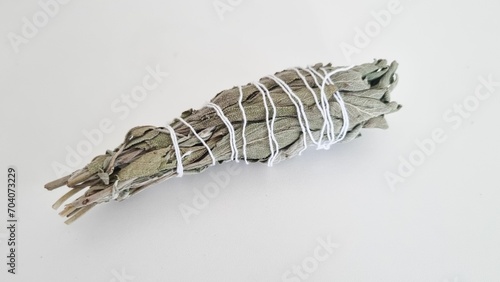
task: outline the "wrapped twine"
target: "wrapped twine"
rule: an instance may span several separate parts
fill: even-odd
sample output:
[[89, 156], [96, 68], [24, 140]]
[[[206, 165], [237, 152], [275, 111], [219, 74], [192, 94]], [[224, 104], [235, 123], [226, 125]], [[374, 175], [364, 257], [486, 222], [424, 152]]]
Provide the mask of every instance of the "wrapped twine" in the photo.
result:
[[338, 142], [347, 142], [359, 136], [362, 128], [388, 128], [384, 115], [397, 111], [402, 106], [390, 101], [390, 94], [397, 82], [397, 62], [389, 64], [384, 60], [377, 60], [372, 63], [349, 67], [336, 67], [319, 64], [304, 68], [291, 68], [263, 78], [258, 81], [220, 92], [204, 107], [198, 110], [188, 110], [166, 127], [144, 126], [135, 127], [128, 132], [123, 143], [114, 150], [94, 158], [89, 164], [67, 176], [46, 184], [45, 188], [51, 190], [65, 185], [71, 189], [52, 206], [56, 210], [78, 192], [82, 194], [64, 208], [59, 214], [69, 218], [66, 223], [71, 223], [97, 204], [114, 200], [121, 201], [155, 183], [186, 174], [199, 173], [215, 164], [229, 161], [266, 162], [269, 166], [300, 154], [309, 146], [325, 149]]

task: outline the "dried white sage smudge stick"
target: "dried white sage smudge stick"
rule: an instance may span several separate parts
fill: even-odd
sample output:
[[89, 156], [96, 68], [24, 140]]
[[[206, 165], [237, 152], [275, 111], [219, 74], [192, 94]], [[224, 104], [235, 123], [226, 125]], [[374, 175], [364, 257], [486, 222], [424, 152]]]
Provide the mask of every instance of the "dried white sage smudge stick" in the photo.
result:
[[67, 176], [44, 185], [49, 191], [65, 185], [71, 189], [52, 206], [57, 209], [76, 194], [82, 194], [64, 207], [60, 215], [70, 218], [65, 223], [71, 223], [97, 204], [114, 200], [121, 201], [155, 183], [186, 174], [198, 173], [215, 164], [229, 161], [266, 162], [270, 166], [282, 160], [299, 155], [310, 145], [320, 149], [327, 149], [335, 143], [349, 141], [359, 136], [362, 128], [388, 128], [384, 115], [397, 111], [402, 106], [390, 100], [390, 93], [397, 84], [396, 61], [388, 65], [385, 60], [377, 60], [371, 63], [348, 67], [337, 67], [319, 64], [304, 68], [291, 68], [263, 78], [258, 81], [220, 92], [204, 107], [198, 110], [191, 109], [184, 112], [169, 125], [164, 127], [148, 126], [135, 127], [128, 132], [123, 143], [114, 150], [94, 158], [89, 164]]

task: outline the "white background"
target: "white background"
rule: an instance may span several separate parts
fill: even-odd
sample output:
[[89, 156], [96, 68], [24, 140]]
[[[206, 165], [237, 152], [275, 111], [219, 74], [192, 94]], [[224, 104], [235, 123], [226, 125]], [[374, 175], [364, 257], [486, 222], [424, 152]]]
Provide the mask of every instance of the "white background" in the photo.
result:
[[[402, 1], [386, 22], [376, 23], [376, 15], [386, 14], [390, 1], [299, 1], [295, 0], [255, 1], [86, 1], [74, 0], [59, 7], [43, 24], [43, 10], [37, 1], [0, 1], [0, 53], [1, 133], [0, 160], [2, 191], [6, 191], [6, 167], [13, 164], [18, 170], [18, 275], [7, 274], [7, 229], [0, 229], [1, 250], [0, 279], [6, 281], [304, 281], [293, 273], [297, 267], [303, 270], [305, 281], [417, 281], [457, 282], [500, 281], [500, 242], [499, 127], [500, 85], [493, 87], [488, 98], [480, 100], [474, 96], [482, 78], [500, 81], [499, 1]], [[92, 157], [120, 144], [129, 127], [148, 124], [162, 126], [188, 108], [199, 108], [221, 90], [246, 83], [288, 67], [330, 62], [338, 66], [371, 62], [375, 57], [398, 61], [400, 82], [391, 97], [404, 106], [400, 112], [388, 116], [389, 130], [365, 130], [361, 138], [325, 151], [308, 150], [301, 156], [269, 168], [264, 165], [218, 165], [203, 174], [165, 181], [123, 202], [113, 202], [97, 207], [68, 227], [50, 206], [65, 189], [47, 192], [42, 185], [58, 176], [52, 165], [67, 165], [68, 150], [87, 140], [82, 131], [97, 130], [102, 119], [111, 119], [113, 127], [73, 169], [85, 165]], [[228, 185], [187, 223], [179, 208], [181, 204], [191, 205], [196, 193], [214, 181], [212, 175], [227, 173], [230, 168], [237, 168]], [[170, 74], [127, 114], [112, 111], [112, 104], [124, 106], [120, 99], [142, 84], [148, 65]], [[431, 138], [434, 130], [443, 131], [444, 139], [425, 155], [415, 143]], [[386, 179], [388, 173], [398, 174], [398, 166], [412, 158], [415, 167], [391, 187]], [[313, 254], [328, 237], [337, 247], [320, 263]], [[33, 15], [39, 15], [37, 31], [23, 35], [24, 17], [33, 24]], [[0, 218], [6, 218], [6, 192], [0, 192]], [[229, 3], [231, 9], [218, 12], [213, 4]], [[357, 36], [367, 28], [371, 34], [360, 43]], [[460, 117], [453, 108], [466, 102], [466, 108]], [[341, 45], [358, 49], [352, 55], [342, 51]], [[13, 33], [26, 39], [20, 44], [10, 39]]]

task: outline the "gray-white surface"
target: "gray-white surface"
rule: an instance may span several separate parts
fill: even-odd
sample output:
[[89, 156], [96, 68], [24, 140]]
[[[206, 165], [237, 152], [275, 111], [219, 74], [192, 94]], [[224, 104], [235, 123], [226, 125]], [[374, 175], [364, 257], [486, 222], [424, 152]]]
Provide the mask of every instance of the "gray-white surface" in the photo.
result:
[[[402, 281], [471, 282], [500, 280], [500, 234], [499, 135], [500, 77], [499, 2], [491, 1], [280, 1], [211, 0], [201, 1], [70, 1], [66, 4], [50, 1], [0, 1], [0, 91], [1, 167], [0, 219], [7, 221], [6, 167], [13, 164], [18, 170], [18, 275], [7, 274], [7, 228], [0, 229], [0, 281]], [[118, 145], [129, 128], [144, 124], [164, 125], [189, 107], [199, 108], [221, 90], [246, 83], [288, 67], [325, 62], [346, 65], [368, 62], [377, 57], [398, 61], [400, 82], [392, 97], [404, 106], [402, 110], [388, 117], [390, 130], [365, 130], [362, 138], [326, 151], [307, 150], [302, 156], [269, 168], [265, 165], [226, 164], [215, 167], [202, 174], [167, 181], [123, 202], [98, 206], [70, 227], [50, 207], [63, 191], [47, 192], [42, 185], [58, 176], [54, 165], [78, 168], [95, 156]], [[135, 93], [149, 73], [147, 67], [161, 72], [146, 93]], [[221, 191], [206, 202], [196, 193], [215, 183]], [[189, 205], [194, 213], [186, 217], [180, 209]], [[229, 181], [214, 180], [229, 174]]]

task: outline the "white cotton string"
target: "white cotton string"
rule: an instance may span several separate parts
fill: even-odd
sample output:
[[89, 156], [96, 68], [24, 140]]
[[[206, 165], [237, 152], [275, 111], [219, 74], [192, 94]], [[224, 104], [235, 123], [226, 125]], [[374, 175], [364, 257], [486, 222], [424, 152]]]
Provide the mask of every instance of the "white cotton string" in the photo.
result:
[[325, 74], [325, 79], [327, 79], [329, 84], [334, 84], [331, 78], [331, 76], [329, 76], [327, 71], [322, 67], [322, 68], [319, 69], [323, 72], [324, 76]]
[[176, 118], [180, 121], [190, 129], [195, 136], [196, 137], [197, 137], [207, 150], [212, 160], [212, 165], [215, 165], [216, 163], [216, 159], [211, 149], [210, 148], [203, 139], [188, 122], [186, 122], [183, 118], [179, 117], [180, 118]]
[[178, 142], [176, 134], [173, 128], [169, 125], [168, 124], [165, 128], [169, 131], [171, 139], [172, 139], [172, 143], [174, 147], [175, 152], [177, 161], [177, 173], [178, 177], [182, 177], [183, 175], [183, 170], [182, 157], [180, 152], [180, 148]]
[[[330, 140], [330, 143], [327, 144], [327, 147], [338, 142], [343, 140], [347, 133], [349, 126], [349, 118], [347, 109], [338, 89], [333, 96], [339, 104], [341, 111], [342, 111], [343, 123], [342, 127], [337, 138], [335, 138], [334, 131], [334, 125], [332, 120], [331, 122], [331, 117], [329, 113], [329, 106], [328, 109], [328, 117], [330, 118], [331, 132], [333, 133]], [[328, 73], [323, 81], [321, 88], [323, 93], [326, 85], [332, 76], [333, 75], [339, 72], [346, 71], [354, 67], [355, 65], [343, 68], [338, 68]]]
[[[284, 91], [289, 97], [292, 102], [296, 108], [298, 120], [303, 133], [303, 141], [304, 145], [303, 149], [299, 153], [300, 156], [303, 151], [307, 149], [307, 138], [306, 134], [310, 134], [309, 135], [313, 142], [315, 141], [313, 137], [312, 133], [310, 129], [308, 119], [304, 109], [304, 106], [301, 100], [284, 81], [274, 75], [269, 75], [268, 77], [276, 82]], [[302, 116], [306, 125], [304, 126], [302, 120]]]
[[[324, 120], [324, 122], [327, 121], [326, 113], [325, 112], [321, 106], [319, 102], [315, 92], [312, 88], [307, 81], [306, 77], [296, 68], [291, 69], [294, 70], [304, 83], [312, 95], [314, 99], [316, 105], [322, 116]], [[317, 149], [321, 149], [321, 144], [311, 136], [313, 143], [317, 145]], [[316, 79], [312, 72], [304, 69], [303, 70], [307, 72], [312, 76], [316, 84], [319, 85], [319, 83]]]
[[[320, 144], [320, 148], [325, 149], [329, 148], [328, 142], [326, 145], [322, 143], [323, 137], [326, 128], [327, 133], [326, 133], [329, 140], [331, 142], [334, 140], [333, 121], [331, 118], [328, 100], [325, 90], [325, 86], [328, 82], [323, 76], [312, 67], [307, 68], [316, 75], [321, 78], [322, 82], [321, 84], [317, 84], [320, 89], [320, 96], [321, 106], [324, 112], [324, 123], [320, 133], [319, 144]], [[317, 82], [316, 80], [315, 78], [315, 82]]]
[[[266, 110], [266, 125], [268, 130], [268, 134], [270, 147], [271, 155], [268, 162], [268, 166], [272, 166], [276, 157], [279, 152], [279, 146], [274, 134], [274, 124], [276, 116], [276, 108], [268, 90], [265, 86], [259, 82], [254, 82], [253, 85], [255, 85], [262, 95], [263, 99], [264, 106]], [[273, 114], [271, 123], [269, 123], [269, 109], [267, 104], [266, 97], [268, 97], [271, 105], [273, 109]]]
[[[321, 100], [321, 104], [319, 107], [324, 119], [324, 123], [321, 130], [318, 148], [328, 149], [332, 145], [344, 139], [347, 133], [349, 126], [349, 118], [346, 106], [338, 90], [333, 95], [336, 101], [338, 102], [342, 112], [343, 121], [343, 125], [337, 138], [335, 138], [334, 123], [330, 114], [330, 107], [325, 90], [326, 85], [334, 84], [331, 78], [333, 75], [339, 72], [349, 70], [355, 66], [350, 66], [350, 67], [334, 69], [334, 71], [328, 72], [323, 68], [319, 68], [326, 76], [322, 76], [317, 70], [309, 66], [305, 71], [309, 72], [313, 78], [316, 84], [320, 88]], [[326, 129], [329, 142], [324, 144], [322, 142], [325, 129]], [[296, 71], [308, 87], [308, 83], [298, 70]], [[320, 85], [315, 77], [317, 76], [322, 79], [322, 83]], [[313, 89], [309, 89], [314, 96], [315, 97]]]
[[243, 155], [245, 163], [247, 164], [249, 163], [247, 160], [247, 153], [246, 149], [247, 145], [247, 142], [245, 134], [247, 122], [246, 114], [242, 103], [243, 99], [243, 94], [242, 87], [240, 86], [238, 86], [240, 96], [238, 101], [239, 107], [242, 113], [243, 121], [242, 131], [243, 149]]
[[322, 79], [320, 80], [324, 80], [324, 77], [316, 70], [312, 67], [310, 66], [306, 67], [316, 75]]
[[[320, 104], [318, 100], [316, 94], [312, 88], [308, 84], [306, 79], [302, 76], [298, 70], [297, 71], [313, 95], [317, 106], [323, 118], [323, 123], [318, 141], [316, 141], [318, 151], [320, 149], [324, 149], [324, 145], [321, 143], [322, 139], [325, 128], [328, 128], [329, 123], [327, 114], [324, 105], [323, 99], [322, 95], [321, 98], [320, 96], [321, 102]], [[302, 69], [305, 71], [309, 73], [318, 87], [321, 85], [317, 79], [315, 74], [309, 69]], [[320, 95], [322, 94], [320, 90]]]
[[238, 162], [238, 153], [236, 141], [235, 131], [230, 121], [224, 114], [223, 110], [216, 104], [211, 102], [207, 104], [207, 106], [214, 109], [219, 117], [224, 123], [227, 127], [229, 132], [230, 137], [231, 153], [231, 160], [236, 160], [234, 161]]
[[325, 89], [326, 85], [329, 85], [327, 78], [325, 77], [322, 82], [320, 89], [321, 89], [321, 93], [322, 99], [328, 122], [327, 135], [330, 142], [326, 143], [325, 148], [329, 149], [331, 143], [335, 141], [335, 133], [334, 122], [332, 119], [330, 112], [330, 107], [326, 93]]
[[348, 114], [347, 109], [343, 100], [341, 97], [339, 92], [337, 91], [334, 95], [339, 104], [342, 111], [343, 119], [343, 125], [339, 134], [336, 141], [333, 144], [343, 140], [345, 137], [347, 133], [349, 126], [349, 118]]

